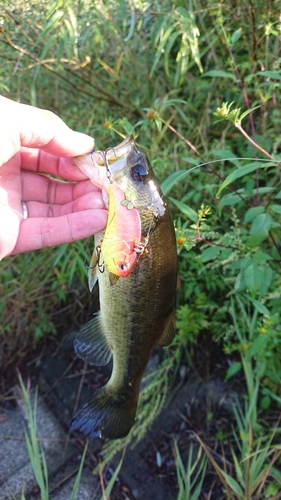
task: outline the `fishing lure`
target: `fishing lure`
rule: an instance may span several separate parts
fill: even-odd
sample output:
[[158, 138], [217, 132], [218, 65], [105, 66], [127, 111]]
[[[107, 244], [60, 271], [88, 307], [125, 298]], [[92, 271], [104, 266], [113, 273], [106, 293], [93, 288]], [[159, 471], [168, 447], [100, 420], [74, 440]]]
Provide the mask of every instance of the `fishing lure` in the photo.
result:
[[111, 183], [108, 190], [109, 206], [108, 221], [103, 239], [100, 247], [103, 260], [109, 272], [119, 277], [126, 277], [131, 271], [141, 247], [141, 222], [138, 210], [133, 205], [132, 199], [127, 204], [128, 198], [128, 193], [125, 194], [115, 183]]

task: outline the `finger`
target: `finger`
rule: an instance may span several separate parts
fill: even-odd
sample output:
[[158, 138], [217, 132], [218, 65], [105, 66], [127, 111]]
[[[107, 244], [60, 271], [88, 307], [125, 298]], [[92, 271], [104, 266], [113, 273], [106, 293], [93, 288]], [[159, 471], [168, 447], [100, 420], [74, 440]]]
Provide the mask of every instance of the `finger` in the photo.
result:
[[25, 170], [40, 173], [52, 174], [53, 175], [68, 180], [81, 180], [87, 178], [74, 163], [71, 158], [59, 157], [38, 149], [31, 149], [22, 147], [20, 150], [21, 160], [21, 167], [23, 171]]
[[0, 257], [0, 261], [12, 252], [15, 246], [17, 239], [20, 226], [20, 222], [22, 218], [22, 214], [14, 210], [7, 206], [0, 204]]
[[[34, 174], [27, 172], [22, 172], [21, 176], [22, 184], [22, 200], [26, 202], [33, 201], [50, 204], [65, 204], [71, 202], [80, 197], [86, 194], [92, 195], [93, 200], [101, 201], [102, 199], [101, 191], [88, 180], [77, 182], [79, 183], [69, 183], [47, 177], [48, 176]], [[103, 208], [100, 204], [97, 208]]]
[[70, 157], [82, 154], [91, 151], [94, 147], [94, 140], [90, 137], [86, 135], [72, 130], [56, 115], [52, 112], [12, 101], [0, 95], [1, 120], [0, 127], [0, 166], [20, 150], [20, 146], [25, 146], [31, 148], [36, 147], [56, 155]]
[[104, 203], [100, 192], [95, 193], [90, 192], [83, 195], [68, 203], [60, 205], [45, 203], [41, 203], [36, 201], [32, 201], [26, 202], [28, 213], [28, 218], [54, 217], [54, 218], [85, 210], [91, 210], [95, 209], [97, 210], [104, 209]]
[[75, 213], [55, 218], [29, 218], [21, 221], [19, 236], [15, 247], [11, 253], [11, 255], [61, 244], [68, 243], [88, 237], [99, 231], [104, 230], [107, 219], [107, 212], [104, 210], [87, 210]]

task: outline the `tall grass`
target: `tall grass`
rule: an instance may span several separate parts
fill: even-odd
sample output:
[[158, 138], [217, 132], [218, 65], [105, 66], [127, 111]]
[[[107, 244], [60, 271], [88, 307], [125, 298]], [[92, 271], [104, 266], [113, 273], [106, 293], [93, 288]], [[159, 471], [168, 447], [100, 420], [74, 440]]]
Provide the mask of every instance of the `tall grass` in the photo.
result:
[[[239, 375], [243, 378], [245, 404], [236, 408], [231, 467], [224, 469], [214, 461], [211, 451], [203, 440], [201, 445], [222, 482], [229, 498], [278, 498], [279, 426], [268, 415], [281, 405], [281, 339], [280, 320], [281, 288], [280, 265], [281, 248], [280, 233], [280, 150], [280, 5], [276, 0], [265, 3], [258, 0], [218, 3], [213, 0], [168, 0], [152, 2], [70, 0], [49, 2], [15, 1], [12, 9], [9, 0], [4, 0], [0, 21], [0, 89], [7, 96], [54, 110], [72, 127], [95, 136], [98, 149], [105, 149], [119, 142], [119, 137], [132, 133], [147, 154], [169, 200], [175, 224], [179, 255], [179, 287], [177, 301], [178, 333], [170, 353], [176, 374], [182, 362], [190, 362], [199, 335], [205, 331], [224, 350], [228, 365], [227, 380]], [[0, 313], [1, 317], [0, 348], [7, 364], [18, 358], [31, 342], [56, 331], [55, 313], [64, 308], [64, 321], [70, 323], [72, 309], [82, 323], [91, 300], [86, 291], [85, 264], [94, 244], [90, 241], [7, 259], [0, 264]], [[178, 479], [183, 489], [190, 487], [183, 480], [184, 465], [177, 454]], [[148, 420], [144, 406], [141, 410], [143, 430]], [[171, 372], [165, 370], [165, 360], [158, 373], [165, 372], [165, 385]], [[165, 393], [161, 376], [157, 376], [160, 395]], [[112, 456], [114, 449], [105, 449], [105, 456]]]

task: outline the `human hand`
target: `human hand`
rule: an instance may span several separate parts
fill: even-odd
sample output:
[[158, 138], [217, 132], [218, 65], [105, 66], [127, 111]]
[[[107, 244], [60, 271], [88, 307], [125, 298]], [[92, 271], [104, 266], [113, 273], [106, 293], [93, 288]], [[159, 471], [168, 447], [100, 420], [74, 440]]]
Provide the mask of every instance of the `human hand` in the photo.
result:
[[[0, 260], [6, 256], [69, 242], [84, 238], [104, 229], [107, 219], [107, 212], [104, 208], [101, 191], [93, 185], [75, 165], [71, 157], [89, 152], [94, 148], [94, 140], [89, 136], [73, 131], [57, 116], [49, 111], [18, 103], [0, 96]], [[28, 218], [24, 218], [22, 202], [26, 202]], [[42, 174], [49, 174], [72, 182], [58, 180]]]

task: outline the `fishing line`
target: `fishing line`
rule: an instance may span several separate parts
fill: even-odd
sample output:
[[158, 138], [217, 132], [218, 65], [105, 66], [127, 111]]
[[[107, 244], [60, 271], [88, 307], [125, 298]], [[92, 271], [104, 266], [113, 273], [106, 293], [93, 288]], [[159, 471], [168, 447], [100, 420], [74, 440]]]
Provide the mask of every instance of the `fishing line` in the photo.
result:
[[236, 160], [248, 160], [260, 162], [265, 162], [272, 163], [272, 160], [266, 159], [255, 158], [241, 157], [232, 157], [228, 158], [224, 158], [216, 160], [209, 161], [195, 166], [189, 169], [184, 172], [176, 179], [170, 184], [168, 189], [165, 193], [165, 196], [169, 190], [181, 179], [192, 171], [198, 168], [200, 168], [204, 166], [210, 165], [214, 163], [225, 161], [232, 161], [232, 162]]

